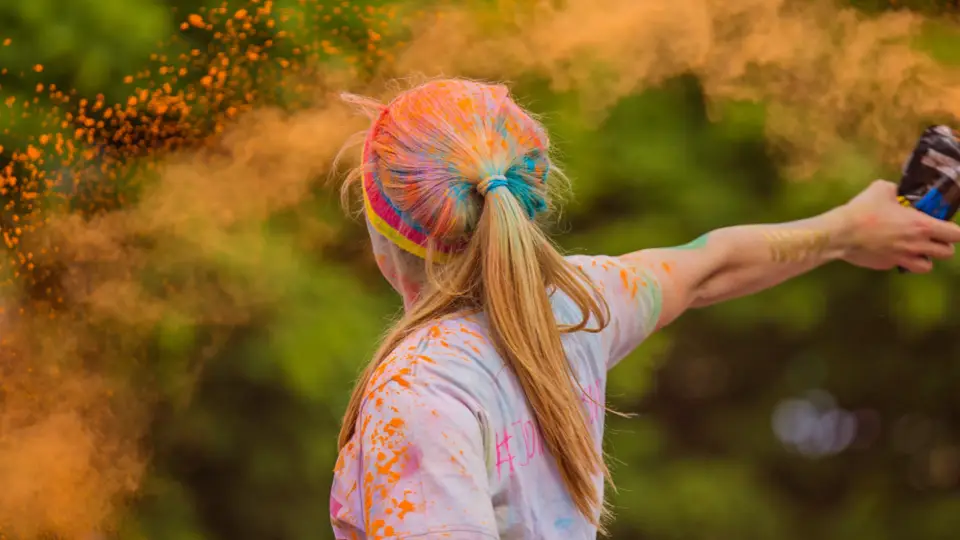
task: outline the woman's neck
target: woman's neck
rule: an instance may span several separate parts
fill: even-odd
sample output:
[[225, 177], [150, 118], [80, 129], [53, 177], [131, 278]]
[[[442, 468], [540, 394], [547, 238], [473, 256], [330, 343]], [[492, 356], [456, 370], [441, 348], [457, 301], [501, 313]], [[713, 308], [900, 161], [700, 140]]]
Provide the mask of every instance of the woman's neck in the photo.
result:
[[420, 295], [422, 288], [421, 283], [408, 279], [401, 273], [398, 277], [394, 286], [400, 295], [403, 301], [405, 311], [409, 311], [413, 306]]

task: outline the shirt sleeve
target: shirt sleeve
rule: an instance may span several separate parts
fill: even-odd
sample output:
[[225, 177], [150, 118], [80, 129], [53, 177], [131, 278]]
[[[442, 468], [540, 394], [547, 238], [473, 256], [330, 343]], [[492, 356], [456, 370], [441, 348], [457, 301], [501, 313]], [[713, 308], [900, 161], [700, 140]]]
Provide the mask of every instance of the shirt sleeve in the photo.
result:
[[656, 328], [661, 313], [662, 301], [661, 285], [654, 274], [624, 261], [620, 258], [607, 256], [577, 256], [567, 259], [582, 270], [605, 301], [609, 309], [609, 317], [608, 326], [600, 333], [608, 353], [607, 370], [613, 368], [616, 364], [640, 345]]
[[465, 539], [497, 538], [497, 529], [489, 489], [480, 423], [466, 404], [444, 389], [445, 385], [406, 380], [399, 373], [369, 395], [360, 417], [361, 477], [365, 529], [368, 538]]

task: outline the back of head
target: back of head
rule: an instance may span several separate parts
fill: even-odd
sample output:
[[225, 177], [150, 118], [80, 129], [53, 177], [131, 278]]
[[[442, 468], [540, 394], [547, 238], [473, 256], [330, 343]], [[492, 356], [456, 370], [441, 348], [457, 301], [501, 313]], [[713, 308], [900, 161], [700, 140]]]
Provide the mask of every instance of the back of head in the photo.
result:
[[[416, 302], [390, 332], [354, 392], [341, 433], [341, 447], [352, 436], [366, 384], [373, 369], [406, 337], [429, 322], [458, 313], [481, 310], [488, 318], [492, 343], [516, 376], [564, 482], [581, 513], [598, 526], [602, 502], [594, 481], [595, 475], [609, 475], [591, 435], [576, 391], [578, 386], [560, 341], [561, 332], [584, 330], [590, 318], [605, 327], [608, 312], [578, 272], [564, 260], [537, 225], [537, 218], [550, 207], [550, 192], [563, 177], [550, 162], [548, 137], [543, 127], [512, 100], [506, 87], [463, 80], [439, 80], [406, 91], [385, 107], [357, 98], [349, 99], [368, 109], [375, 121], [366, 135], [361, 166], [351, 178], [361, 182], [366, 215], [372, 228], [402, 250], [423, 260], [424, 288]], [[547, 291], [554, 288], [565, 293], [582, 308], [583, 320], [575, 326], [558, 328]]]

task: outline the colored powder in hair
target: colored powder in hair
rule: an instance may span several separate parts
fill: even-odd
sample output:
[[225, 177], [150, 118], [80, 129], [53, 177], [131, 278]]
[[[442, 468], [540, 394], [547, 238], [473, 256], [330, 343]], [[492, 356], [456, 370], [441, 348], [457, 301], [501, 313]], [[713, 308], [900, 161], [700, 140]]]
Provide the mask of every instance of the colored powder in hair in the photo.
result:
[[461, 80], [440, 80], [423, 84], [398, 96], [374, 124], [365, 146], [366, 171], [363, 184], [368, 202], [367, 211], [374, 228], [408, 251], [424, 258], [430, 238], [448, 246], [464, 242], [474, 228], [484, 201], [476, 189], [480, 181], [492, 175], [502, 175], [505, 186], [518, 201], [531, 219], [547, 208], [548, 141], [543, 127], [512, 101], [506, 87]]

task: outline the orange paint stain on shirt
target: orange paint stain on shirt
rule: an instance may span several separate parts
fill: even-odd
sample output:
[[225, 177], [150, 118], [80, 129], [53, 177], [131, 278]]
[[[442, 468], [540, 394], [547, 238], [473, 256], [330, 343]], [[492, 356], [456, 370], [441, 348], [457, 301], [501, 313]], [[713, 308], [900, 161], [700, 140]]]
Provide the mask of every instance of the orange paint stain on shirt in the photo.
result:
[[418, 361], [422, 361], [431, 364], [436, 364], [436, 361], [429, 357], [424, 355], [418, 355], [417, 358]]
[[415, 513], [416, 509], [415, 505], [411, 502], [405, 499], [400, 501], [398, 505], [400, 512], [397, 517], [402, 520], [408, 513]]
[[634, 271], [630, 271], [626, 269], [621, 269], [620, 275], [624, 289], [628, 291], [631, 299], [635, 299], [638, 291], [638, 283], [640, 279]]
[[379, 535], [379, 531], [385, 527], [385, 523], [383, 519], [378, 519], [373, 521], [370, 525], [370, 533], [375, 536]]
[[396, 417], [391, 419], [383, 425], [382, 430], [384, 434], [391, 442], [390, 448], [395, 449], [398, 443], [405, 443], [406, 439], [405, 432], [406, 423], [402, 418]]
[[357, 458], [356, 446], [353, 442], [349, 442], [341, 451], [339, 455], [334, 468], [334, 472], [337, 473], [341, 472], [345, 466], [348, 459], [353, 460]]
[[371, 376], [368, 386], [368, 390], [372, 390], [376, 389], [381, 385], [381, 381], [390, 367], [396, 362], [398, 358], [396, 354], [391, 354], [378, 365]]
[[[368, 512], [373, 508], [373, 485], [374, 477], [372, 471], [367, 471], [364, 477], [364, 502]], [[368, 514], [367, 519], [369, 525], [369, 516]]]
[[402, 368], [388, 380], [395, 382], [401, 386], [406, 389], [410, 388], [410, 384], [406, 377], [412, 374], [412, 370], [409, 368]]
[[366, 414], [363, 418], [361, 426], [360, 434], [362, 438], [367, 432], [368, 427], [371, 420], [372, 420], [372, 415]]
[[[400, 479], [402, 475], [400, 470], [396, 470], [395, 466], [399, 463], [405, 452], [402, 450], [397, 452], [388, 460], [378, 459], [375, 469], [380, 476], [386, 486], [390, 486], [397, 483]], [[382, 454], [384, 459], [387, 456]]]
[[346, 495], [346, 497], [349, 501], [350, 496], [357, 490], [358, 486], [358, 482], [353, 482], [352, 486], [351, 487], [348, 491]]
[[483, 340], [484, 338], [485, 337], [481, 334], [468, 328], [465, 326], [461, 326], [460, 328], [460, 332], [467, 334], [479, 339]]

